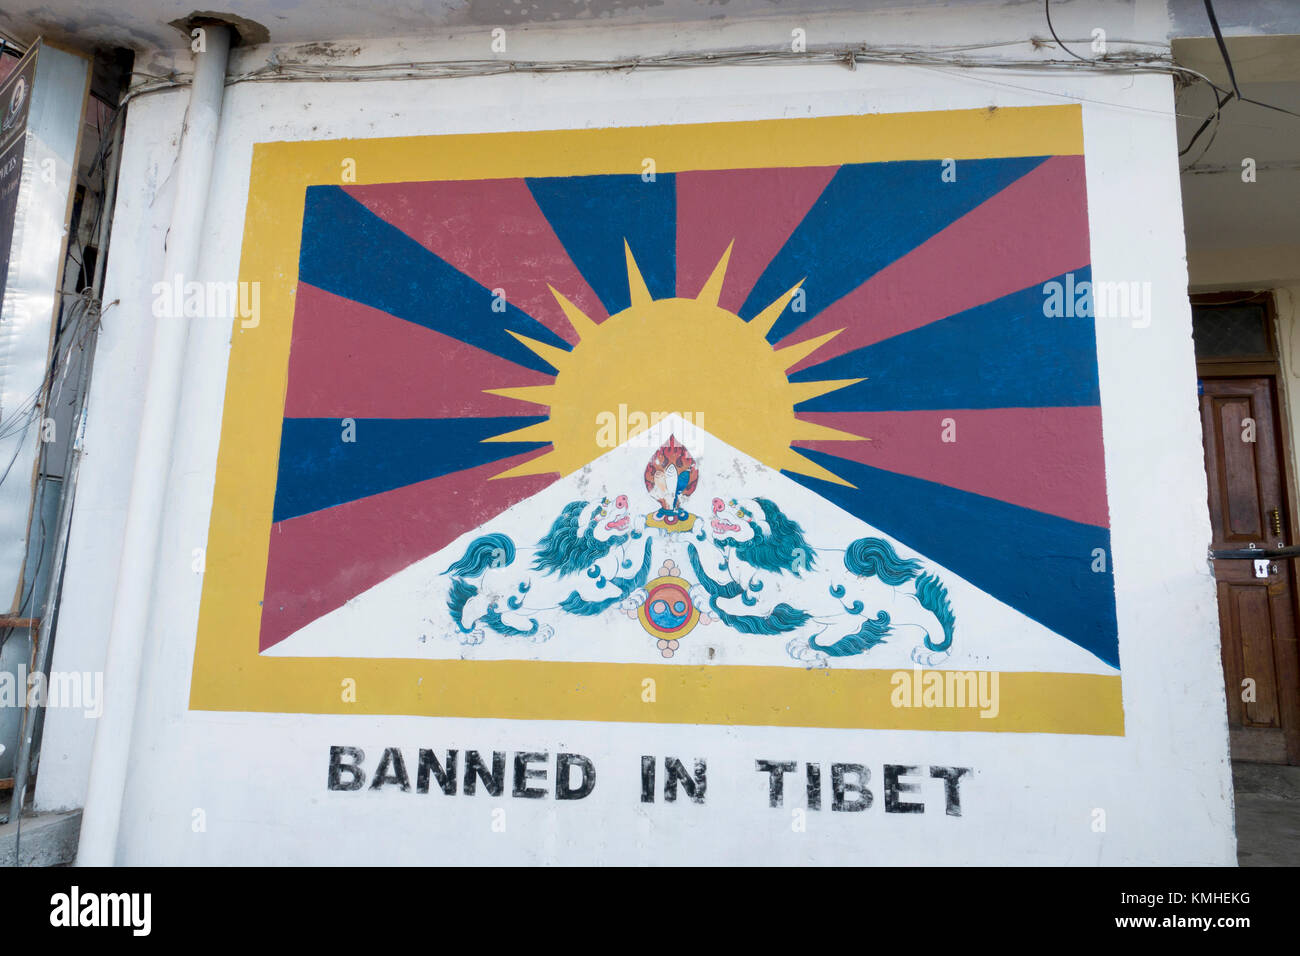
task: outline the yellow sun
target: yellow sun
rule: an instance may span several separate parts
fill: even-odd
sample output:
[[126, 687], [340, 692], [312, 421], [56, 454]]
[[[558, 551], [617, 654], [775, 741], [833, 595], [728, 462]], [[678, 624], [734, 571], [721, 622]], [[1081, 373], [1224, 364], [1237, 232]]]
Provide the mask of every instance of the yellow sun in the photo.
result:
[[[730, 245], [696, 298], [652, 299], [625, 241], [631, 305], [598, 325], [554, 288], [550, 289], [580, 339], [570, 352], [513, 333], [509, 333], [559, 371], [553, 383], [546, 385], [485, 389], [487, 393], [549, 406], [548, 420], [486, 440], [502, 442], [526, 441], [551, 442], [553, 450], [494, 477], [575, 472], [610, 449], [601, 443], [599, 423], [624, 404], [631, 412], [680, 414], [714, 436], [767, 465], [841, 484], [848, 483], [799, 454], [791, 445], [796, 440], [863, 440], [858, 436], [795, 418], [795, 404], [864, 380], [852, 379], [791, 383], [785, 372], [843, 330], [837, 330], [777, 351], [765, 338], [802, 283], [797, 284], [748, 322], [717, 305], [731, 251]], [[628, 429], [628, 438], [646, 429], [640, 425]]]

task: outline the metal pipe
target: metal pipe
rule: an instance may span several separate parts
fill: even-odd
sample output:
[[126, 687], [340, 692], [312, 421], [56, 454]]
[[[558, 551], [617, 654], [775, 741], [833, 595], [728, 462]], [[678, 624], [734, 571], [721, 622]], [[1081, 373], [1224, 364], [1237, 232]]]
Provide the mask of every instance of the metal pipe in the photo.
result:
[[1267, 548], [1211, 549], [1209, 553], [1212, 559], [1237, 560], [1282, 559], [1300, 558], [1300, 546], [1288, 546], [1290, 547]]
[[[182, 317], [155, 317], [153, 341], [129, 498], [116, 593], [106, 655], [104, 709], [96, 729], [77, 860], [78, 865], [113, 865], [116, 861], [120, 823], [132, 742], [135, 710], [161, 543], [162, 507], [172, 476], [172, 459], [189, 327]], [[212, 174], [232, 32], [228, 24], [205, 23], [204, 50], [198, 52], [178, 156], [175, 195], [163, 266], [163, 278], [192, 281], [197, 273], [202, 232]]]
[[[59, 599], [82, 449], [88, 383], [92, 370], [98, 334], [99, 316], [94, 315], [95, 327], [86, 337], [76, 393], [80, 404], [76, 418], [76, 424], [65, 458], [59, 510], [56, 525], [53, 555], [40, 617], [42, 637], [33, 673], [48, 673], [52, 654]], [[101, 301], [125, 127], [125, 115], [115, 115], [111, 150], [104, 173], [104, 194], [99, 212], [100, 220], [96, 243], [98, 254], [91, 286], [92, 300], [97, 303]], [[15, 865], [20, 865], [22, 810], [29, 778], [33, 743], [40, 724], [40, 716], [29, 709], [24, 711], [11, 806], [15, 821]], [[37, 704], [38, 709], [45, 705], [42, 701]]]

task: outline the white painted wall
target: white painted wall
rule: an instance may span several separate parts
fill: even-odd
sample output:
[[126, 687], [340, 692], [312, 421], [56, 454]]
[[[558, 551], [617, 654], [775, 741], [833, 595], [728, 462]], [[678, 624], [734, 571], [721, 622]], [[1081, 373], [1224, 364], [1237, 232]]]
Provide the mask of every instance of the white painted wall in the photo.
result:
[[[166, 518], [155, 621], [143, 667], [118, 859], [125, 863], [735, 862], [988, 863], [1230, 863], [1235, 859], [1225, 713], [1213, 589], [1204, 557], [1209, 534], [1187, 298], [1171, 83], [1164, 77], [1104, 77], [1065, 73], [991, 76], [949, 69], [785, 67], [372, 83], [238, 84], [228, 88], [199, 280], [237, 278], [252, 143], [260, 141], [652, 124], [1083, 102], [1094, 279], [1152, 282], [1154, 318], [1149, 328], [1100, 323], [1098, 345], [1127, 732], [1124, 738], [278, 715], [190, 712], [187, 707], [201, 579], [190, 571], [191, 551], [206, 539], [230, 337], [226, 322], [196, 325], [175, 457], [182, 505]], [[183, 93], [146, 97], [132, 107], [105, 298], [122, 300], [107, 317], [96, 373], [55, 668], [92, 669], [100, 662], [112, 597], [150, 321], [149, 286], [157, 280]], [[362, 746], [370, 771], [383, 747], [402, 747], [411, 770], [416, 748], [579, 752], [596, 762], [600, 784], [582, 803], [325, 790], [329, 746]], [[788, 43], [790, 23], [766, 23], [709, 31], [538, 32], [516, 37], [510, 55], [608, 57], [626, 51]], [[862, 814], [810, 814], [805, 833], [792, 832], [791, 809], [802, 805], [800, 778], [788, 780], [786, 809], [771, 809], [755, 759], [862, 762], [871, 768], [877, 805]], [[1001, 7], [985, 20], [957, 22], [948, 14], [802, 24], [814, 38], [941, 43], [1028, 36], [1041, 30], [1036, 15]], [[43, 808], [76, 805], [83, 799], [93, 722], [51, 714], [37, 798]], [[926, 814], [884, 814], [879, 783], [883, 763], [974, 767], [976, 775], [962, 785], [963, 817], [944, 815], [940, 781], [925, 780]], [[708, 758], [709, 792], [705, 805], [638, 802], [641, 754]], [[478, 56], [478, 37], [363, 44], [357, 58], [376, 60]], [[1162, 4], [1115, 7], [1112, 36], [1165, 35]], [[236, 70], [266, 56], [257, 49], [242, 52]], [[496, 807], [505, 808], [506, 833], [492, 832]], [[206, 832], [191, 829], [195, 809], [206, 814]], [[1094, 830], [1095, 810], [1105, 811], [1106, 832]]]

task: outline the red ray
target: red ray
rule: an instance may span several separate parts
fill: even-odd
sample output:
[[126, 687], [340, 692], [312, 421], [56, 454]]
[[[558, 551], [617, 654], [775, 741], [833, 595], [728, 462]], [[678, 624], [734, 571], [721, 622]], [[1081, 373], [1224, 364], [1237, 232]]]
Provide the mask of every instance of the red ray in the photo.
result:
[[781, 348], [841, 328], [843, 332], [791, 368], [793, 372], [914, 329], [1084, 266], [1090, 261], [1083, 156], [1053, 156], [886, 268], [778, 343]]
[[425, 182], [344, 187], [352, 197], [487, 289], [503, 289], [507, 300], [573, 345], [579, 339], [547, 287], [548, 283], [598, 323], [608, 314], [572, 262], [522, 179], [442, 182]]
[[298, 287], [291, 344], [285, 417], [441, 418], [534, 415], [542, 413], [544, 406], [483, 393], [484, 388], [549, 384], [553, 377], [520, 366], [461, 341], [301, 282]]
[[494, 475], [549, 451], [549, 447], [350, 502], [274, 524], [271, 530], [267, 577], [262, 612], [259, 649], [264, 651], [353, 597], [450, 543], [458, 536], [490, 520], [514, 504], [541, 491], [558, 479], [559, 473], [488, 481]]
[[[799, 418], [866, 437], [871, 441], [797, 441], [795, 447], [803, 447], [960, 489], [1086, 524], [1108, 526], [1100, 407], [1073, 407], [813, 413], [799, 413]], [[945, 419], [953, 419], [955, 441], [944, 442]]]
[[719, 303], [722, 308], [737, 313], [762, 273], [821, 194], [839, 167], [801, 167], [787, 168], [704, 171], [678, 173], [676, 180], [677, 225], [677, 296], [696, 297], [730, 242], [735, 241]]

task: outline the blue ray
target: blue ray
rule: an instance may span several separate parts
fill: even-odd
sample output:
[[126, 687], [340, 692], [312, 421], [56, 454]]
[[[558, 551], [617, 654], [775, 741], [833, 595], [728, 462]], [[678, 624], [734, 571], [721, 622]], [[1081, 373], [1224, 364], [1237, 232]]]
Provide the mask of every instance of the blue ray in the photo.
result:
[[[862, 377], [866, 380], [799, 404], [797, 411], [846, 411], [1081, 406], [1099, 405], [1099, 396], [1094, 319], [1086, 316], [1045, 317], [1043, 283], [872, 345], [836, 357], [790, 375], [795, 382]], [[1073, 271], [1074, 285], [1090, 279], [1089, 267]]]
[[796, 450], [852, 484], [852, 488], [785, 471], [786, 475], [835, 504], [881, 530], [1114, 667], [1119, 666], [1115, 600], [1108, 529], [1069, 520], [909, 476], [896, 474], [808, 449]]
[[624, 245], [626, 239], [652, 298], [667, 298], [676, 296], [676, 207], [675, 176], [660, 173], [653, 182], [644, 182], [639, 174], [538, 178], [528, 179], [526, 184], [573, 262], [611, 315], [628, 307], [630, 303]]
[[283, 423], [273, 518], [276, 522], [541, 448], [545, 442], [484, 442], [488, 438], [543, 421], [545, 416], [452, 419], [354, 419], [353, 441], [344, 441], [343, 421], [335, 418], [286, 418]]
[[299, 269], [300, 279], [317, 287], [457, 339], [533, 370], [555, 375], [553, 367], [507, 333], [507, 329], [567, 351], [571, 346], [545, 326], [470, 278], [394, 226], [380, 218], [337, 186], [315, 186], [307, 188]]
[[842, 166], [760, 278], [740, 311], [747, 321], [805, 277], [803, 312], [788, 307], [769, 333], [768, 340], [775, 343], [889, 265], [1043, 162], [1047, 156], [962, 160], [956, 163], [956, 181], [943, 182], [943, 164], [938, 160], [853, 164]]

